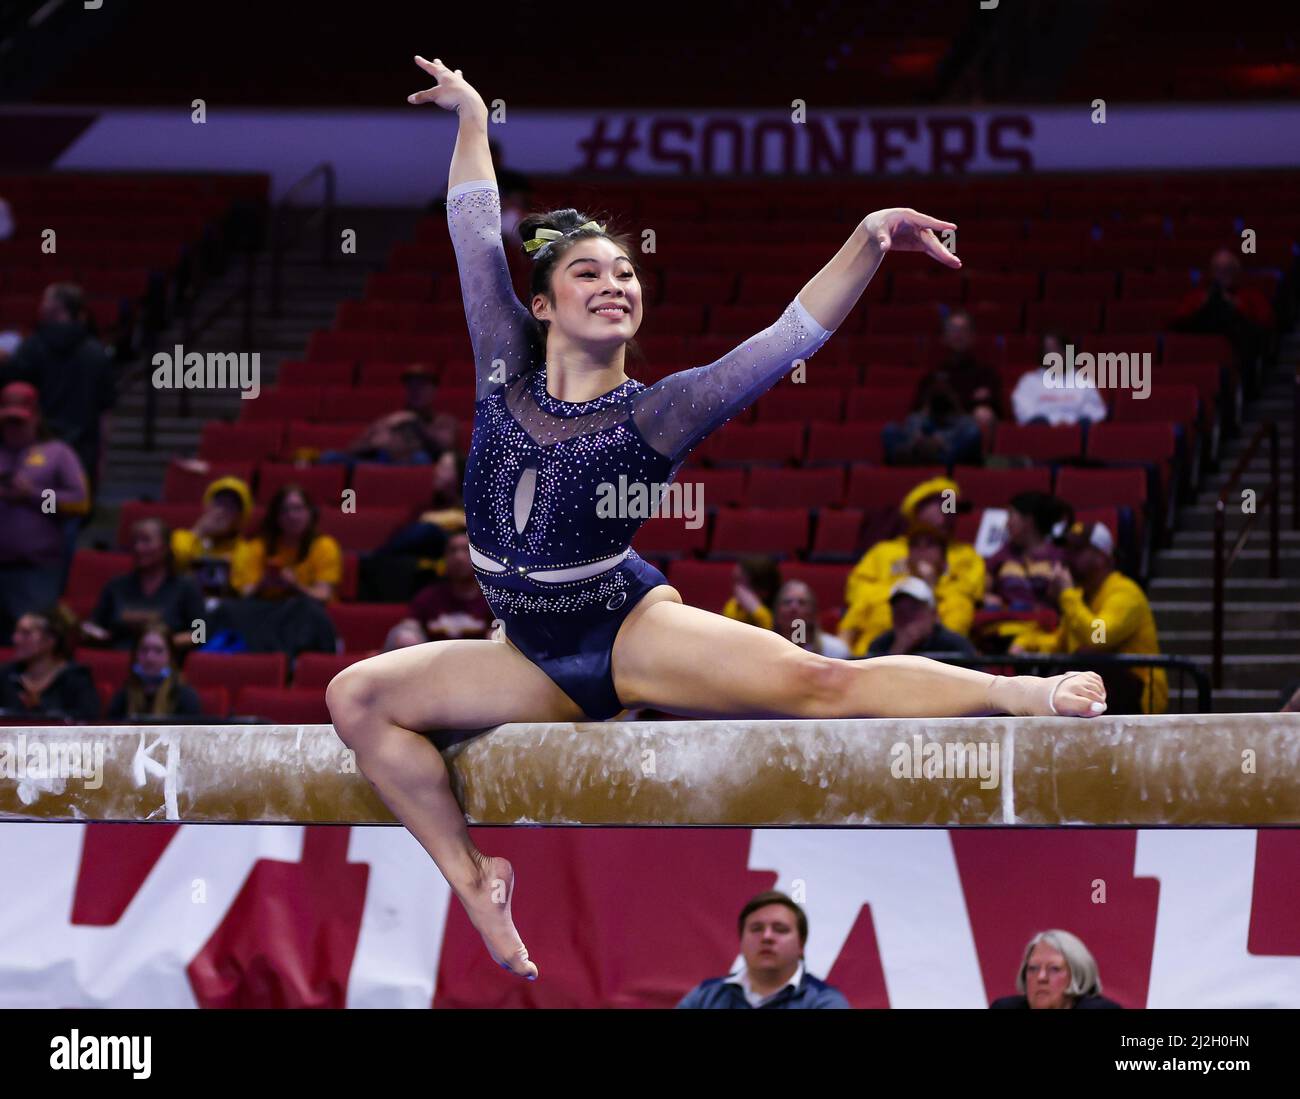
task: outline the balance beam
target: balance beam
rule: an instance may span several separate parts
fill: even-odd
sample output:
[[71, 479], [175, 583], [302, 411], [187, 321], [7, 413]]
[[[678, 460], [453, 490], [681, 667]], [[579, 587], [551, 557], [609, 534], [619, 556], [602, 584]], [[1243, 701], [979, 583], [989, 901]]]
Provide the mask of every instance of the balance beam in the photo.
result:
[[[1213, 714], [1145, 717], [768, 720], [508, 724], [482, 732], [435, 735], [469, 823], [486, 825], [770, 826], [973, 825], [1291, 825], [1300, 823], [1300, 714]], [[395, 824], [330, 725], [278, 726], [225, 725], [163, 726], [0, 727], [0, 821]]]

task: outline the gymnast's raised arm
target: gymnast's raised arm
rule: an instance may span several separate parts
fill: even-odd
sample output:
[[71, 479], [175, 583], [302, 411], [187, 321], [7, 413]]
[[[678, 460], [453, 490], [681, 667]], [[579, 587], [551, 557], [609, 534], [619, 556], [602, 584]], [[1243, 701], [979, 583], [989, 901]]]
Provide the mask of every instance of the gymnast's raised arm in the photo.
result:
[[955, 225], [903, 207], [877, 211], [865, 217], [839, 251], [798, 293], [774, 324], [753, 336], [715, 362], [671, 375], [636, 395], [634, 417], [639, 431], [655, 449], [680, 463], [693, 446], [772, 387], [796, 360], [812, 355], [842, 323], [861, 296], [888, 251], [923, 251], [950, 268], [960, 268], [961, 262], [936, 239], [934, 229], [956, 229]]
[[458, 266], [465, 312], [475, 359], [478, 400], [528, 368], [538, 348], [537, 326], [514, 292], [501, 238], [500, 200], [487, 137], [488, 112], [482, 97], [463, 77], [460, 70], [451, 70], [437, 59], [430, 62], [417, 55], [415, 63], [438, 80], [434, 87], [407, 97], [414, 105], [431, 102], [458, 115], [459, 125], [448, 177], [447, 218]]

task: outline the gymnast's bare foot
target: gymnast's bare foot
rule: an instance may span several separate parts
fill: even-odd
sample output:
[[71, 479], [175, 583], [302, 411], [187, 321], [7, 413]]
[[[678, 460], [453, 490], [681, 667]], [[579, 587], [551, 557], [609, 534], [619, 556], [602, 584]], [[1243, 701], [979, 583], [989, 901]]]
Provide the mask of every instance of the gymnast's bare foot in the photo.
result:
[[1104, 682], [1096, 672], [1067, 672], [1060, 676], [1048, 678], [1046, 682], [1050, 684], [1048, 712], [1052, 712], [1053, 707], [1057, 715], [1066, 716], [1095, 717], [1106, 710], [1106, 692]]
[[537, 966], [528, 960], [528, 952], [516, 930], [511, 914], [511, 902], [515, 878], [511, 864], [503, 858], [475, 854], [478, 870], [478, 880], [463, 892], [458, 894], [472, 925], [480, 933], [493, 960], [504, 969], [534, 981], [538, 974]]
[[1053, 677], [1043, 678], [1031, 676], [993, 676], [988, 695], [992, 708], [1017, 716], [1066, 716], [1095, 717], [1106, 710], [1106, 691], [1102, 679], [1094, 672], [1073, 671]]

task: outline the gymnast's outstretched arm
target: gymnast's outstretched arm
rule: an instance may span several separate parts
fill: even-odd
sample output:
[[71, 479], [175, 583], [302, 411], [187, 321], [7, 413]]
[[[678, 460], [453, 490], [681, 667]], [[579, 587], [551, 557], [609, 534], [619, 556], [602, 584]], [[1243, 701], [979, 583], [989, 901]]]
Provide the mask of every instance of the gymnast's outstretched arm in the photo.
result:
[[696, 444], [771, 388], [796, 361], [813, 355], [848, 316], [890, 250], [926, 252], [946, 266], [957, 268], [962, 264], [935, 238], [934, 229], [956, 229], [954, 225], [905, 208], [880, 210], [865, 217], [839, 251], [799, 292], [774, 324], [753, 336], [715, 362], [675, 373], [636, 395], [633, 414], [638, 429], [653, 447], [679, 464]]
[[439, 62], [416, 58], [417, 64], [437, 79], [437, 86], [409, 97], [411, 103], [432, 102], [458, 115], [458, 132], [449, 171], [447, 205], [449, 230], [456, 256], [476, 370], [476, 399], [481, 399], [499, 385], [505, 384], [527, 369], [539, 350], [537, 326], [515, 293], [502, 242], [500, 200], [487, 138], [488, 111], [480, 95], [461, 75]]

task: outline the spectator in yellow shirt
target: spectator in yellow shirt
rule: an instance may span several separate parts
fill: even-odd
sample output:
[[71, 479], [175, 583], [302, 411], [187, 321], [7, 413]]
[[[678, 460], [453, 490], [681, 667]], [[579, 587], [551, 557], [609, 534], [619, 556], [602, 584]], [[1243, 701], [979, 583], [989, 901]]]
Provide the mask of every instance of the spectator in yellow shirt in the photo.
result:
[[[1103, 523], [1074, 523], [1065, 538], [1068, 567], [1058, 565], [1051, 589], [1059, 602], [1060, 624], [1050, 633], [1035, 628], [1020, 636], [1009, 650], [1013, 653], [1076, 653], [1099, 652], [1159, 655], [1157, 632], [1149, 602], [1139, 585], [1113, 568], [1114, 537]], [[1162, 713], [1167, 709], [1168, 693], [1167, 680], [1163, 667], [1097, 669], [1106, 683], [1108, 708], [1111, 713]]]
[[911, 575], [924, 580], [935, 590], [940, 624], [963, 636], [968, 635], [985, 587], [985, 564], [973, 545], [951, 538], [960, 492], [958, 485], [947, 477], [937, 477], [915, 486], [904, 499], [899, 510], [910, 532], [875, 544], [854, 568], [846, 584], [845, 603], [848, 608], [836, 631], [858, 657], [864, 655], [873, 640], [892, 626], [889, 595], [895, 583]]
[[277, 599], [303, 594], [325, 603], [332, 601], [337, 586], [342, 580], [342, 553], [338, 542], [331, 536], [317, 532], [318, 511], [301, 486], [290, 484], [281, 487], [270, 501], [258, 536], [252, 540], [248, 555], [247, 577], [240, 590], [246, 595], [266, 599]]
[[192, 529], [173, 531], [171, 537], [172, 557], [177, 573], [191, 573], [204, 595], [219, 596], [242, 590], [250, 580], [248, 554], [251, 543], [241, 535], [252, 509], [252, 495], [247, 483], [238, 477], [224, 476], [208, 484], [203, 496], [204, 511]]
[[756, 555], [738, 559], [733, 572], [733, 595], [726, 603], [722, 613], [727, 617], [766, 629], [772, 629], [774, 624], [773, 606], [781, 581], [779, 566], [775, 560], [767, 556]]

